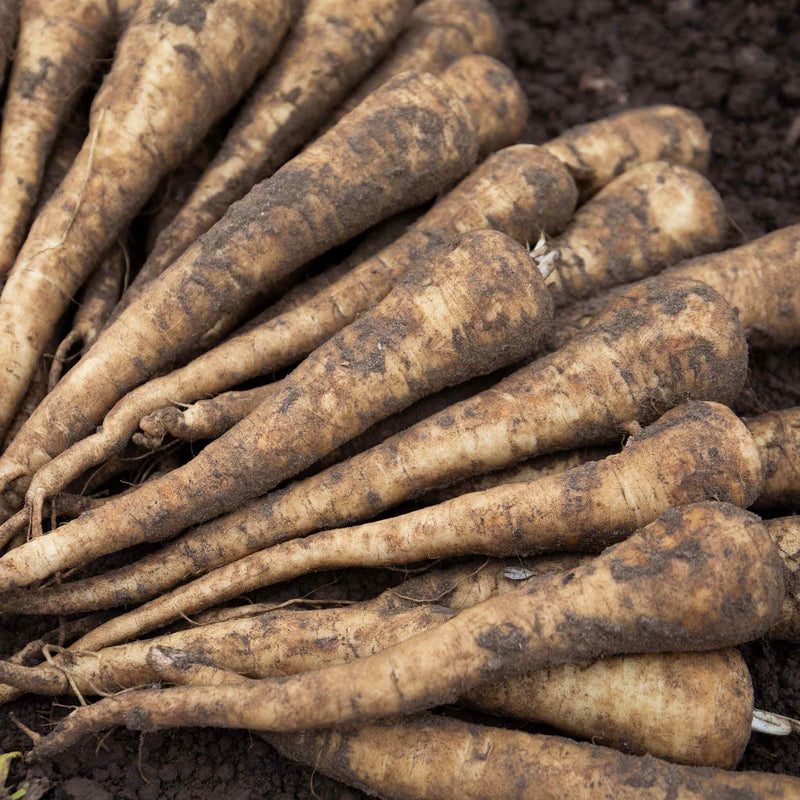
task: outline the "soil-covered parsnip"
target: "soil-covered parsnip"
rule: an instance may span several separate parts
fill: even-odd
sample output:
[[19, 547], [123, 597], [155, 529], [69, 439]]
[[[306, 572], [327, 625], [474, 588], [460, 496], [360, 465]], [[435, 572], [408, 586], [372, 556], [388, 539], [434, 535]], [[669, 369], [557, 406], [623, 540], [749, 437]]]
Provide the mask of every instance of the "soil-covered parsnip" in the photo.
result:
[[[43, 349], [63, 311], [91, 271], [154, 190], [161, 177], [187, 157], [215, 121], [234, 105], [270, 58], [291, 18], [291, 0], [211, 0], [186, 11], [181, 0], [141, 0], [117, 47], [114, 61], [92, 104], [89, 134], [77, 159], [56, 193], [37, 217], [19, 253], [0, 300], [0, 430], [5, 430], [22, 398]], [[62, 419], [60, 424], [70, 428], [70, 420]], [[109, 191], [109, 176], [113, 176], [113, 191]]]
[[85, 471], [122, 449], [139, 425], [150, 437], [164, 434], [160, 418], [142, 420], [144, 416], [168, 404], [185, 403], [286, 366], [306, 356], [384, 298], [410, 267], [426, 263], [437, 249], [465, 232], [494, 226], [524, 244], [541, 231], [561, 227], [569, 217], [575, 201], [574, 185], [561, 163], [533, 145], [520, 145], [497, 153], [440, 200], [402, 236], [319, 292], [205, 353], [181, 369], [143, 385], [122, 398], [103, 421], [102, 430], [72, 446], [38, 471], [31, 483], [28, 496], [52, 496]]
[[[779, 230], [739, 247], [695, 258], [667, 269], [663, 275], [687, 278], [702, 281], [720, 293], [736, 310], [752, 347], [763, 349], [794, 347], [800, 343], [800, 286], [797, 280], [797, 266], [800, 261], [800, 224]], [[570, 339], [608, 305], [611, 299], [624, 289], [618, 288], [560, 310], [556, 316], [553, 332], [547, 343], [548, 349], [557, 349]]]
[[697, 651], [731, 646], [761, 636], [779, 617], [783, 595], [783, 567], [776, 547], [760, 518], [725, 503], [701, 503], [667, 511], [656, 521], [587, 564], [562, 575], [549, 576], [464, 611], [440, 626], [366, 658], [277, 680], [269, 679], [233, 686], [182, 687], [125, 693], [76, 710], [36, 744], [33, 755], [49, 759], [90, 733], [120, 724], [146, 730], [196, 724], [278, 731], [309, 729], [413, 712], [449, 702], [478, 685], [565, 663], [624, 653]]
[[392, 214], [423, 203], [469, 171], [477, 156], [478, 146], [474, 120], [454, 90], [437, 77], [423, 73], [405, 73], [382, 87], [342, 122], [257, 186], [191, 247], [101, 335], [88, 354], [67, 374], [22, 430], [0, 461], [3, 485], [19, 477], [21, 486], [42, 465], [96, 428], [108, 410], [130, 390], [192, 349], [195, 339], [211, 328], [221, 315], [247, 304], [321, 253], [347, 240]]
[[[548, 558], [470, 563], [421, 575], [371, 600], [341, 608], [306, 611], [248, 612], [246, 618], [236, 618], [91, 653], [66, 651], [53, 655], [53, 663], [25, 670], [30, 656], [42, 655], [31, 645], [14, 664], [0, 662], [0, 676], [14, 680], [21, 688], [45, 694], [79, 693], [84, 696], [151, 684], [163, 677], [150, 658], [153, 648], [193, 654], [193, 658], [253, 677], [272, 677], [303, 672], [368, 656], [451, 619], [455, 613], [554, 572], [565, 574], [579, 563], [578, 558]], [[563, 731], [639, 753], [647, 752], [682, 763], [728, 767], [735, 765], [749, 737], [754, 698], [747, 669], [736, 650], [694, 653], [625, 656], [574, 665], [564, 665], [477, 688], [460, 701], [490, 713], [547, 723]], [[86, 632], [91, 618], [81, 618], [79, 631]]]
[[[0, 282], [12, 266], [25, 236], [41, 185], [45, 163], [64, 123], [80, 97], [81, 91], [102, 58], [106, 56], [121, 28], [121, 20], [116, 3], [105, 0], [23, 0], [22, 4], [4, 2], [3, 7], [18, 6], [20, 32], [7, 94], [3, 109], [3, 122], [0, 134], [0, 194], [3, 198], [3, 213], [0, 217]], [[5, 34], [8, 30], [0, 17], [0, 30]], [[0, 71], [4, 72], [4, 59]]]
[[710, 154], [710, 136], [699, 117], [684, 108], [667, 105], [660, 105], [624, 111], [612, 116], [572, 128], [543, 146], [565, 163], [573, 174], [583, 199], [590, 197], [622, 172], [643, 163], [662, 160], [683, 164], [701, 172], [706, 170]]
[[474, 475], [489, 472], [540, 454], [618, 440], [634, 423], [648, 424], [671, 408], [695, 398], [731, 404], [742, 387], [747, 371], [746, 341], [734, 311], [711, 287], [686, 280], [650, 279], [621, 296], [593, 325], [561, 350], [531, 363], [487, 390], [443, 410], [365, 452], [190, 531], [155, 554], [113, 572], [60, 587], [62, 598], [79, 608], [141, 602], [186, 579], [285, 540], [370, 518], [429, 489]]
[[539, 260], [552, 269], [546, 281], [553, 295], [557, 307], [610, 287], [647, 277], [689, 257], [703, 254], [723, 246], [728, 229], [727, 215], [721, 197], [707, 179], [697, 172], [680, 164], [657, 161], [634, 167], [612, 181], [595, 197], [579, 209], [565, 230], [543, 248], [537, 248]]
[[784, 565], [785, 589], [785, 598], [780, 618], [767, 634], [772, 638], [800, 642], [800, 516], [772, 519], [766, 523], [770, 534], [776, 543]]
[[127, 254], [124, 248], [124, 244], [120, 241], [100, 263], [90, 276], [78, 296], [78, 307], [75, 313], [70, 331], [62, 340], [54, 354], [48, 378], [48, 390], [51, 391], [59, 381], [64, 370], [65, 361], [75, 352], [81, 356], [85, 354], [99, 336], [119, 299], [122, 291], [128, 266]]
[[[407, 514], [352, 527], [331, 530], [276, 545], [215, 570], [105, 624], [82, 640], [82, 646], [92, 650], [136, 637], [148, 631], [246, 593], [314, 571], [353, 567], [381, 567], [458, 555], [522, 556], [551, 551], [597, 552], [657, 518], [667, 508], [716, 498], [745, 508], [757, 497], [762, 481], [762, 468], [756, 445], [744, 424], [725, 406], [700, 402], [670, 411], [663, 418], [631, 438], [622, 453], [557, 475], [469, 494]], [[31, 613], [32, 606], [24, 592], [16, 596], [19, 609]], [[50, 611], [68, 608], [57, 595]], [[13, 609], [11, 597], [0, 598], [0, 608]]]
[[[343, 608], [291, 612], [248, 606], [240, 610], [228, 609], [215, 613], [221, 621], [196, 627], [202, 617], [194, 617], [191, 629], [90, 653], [66, 651], [53, 655], [53, 663], [26, 670], [46, 642], [68, 643], [53, 632], [6, 663], [0, 661], [0, 674], [25, 690], [46, 694], [79, 693], [83, 696], [114, 692], [152, 683], [163, 677], [150, 658], [153, 648], [188, 651], [196, 658], [251, 677], [267, 677], [294, 674], [370, 655], [449, 620], [455, 613], [555, 572], [565, 574], [588, 557], [561, 556], [507, 561], [469, 562], [443, 570], [432, 570], [372, 599]], [[736, 650], [699, 653], [629, 655], [573, 665], [564, 665], [477, 688], [459, 701], [486, 712], [541, 723], [633, 753], [648, 753], [681, 763], [732, 768], [738, 760], [749, 738], [753, 708], [753, 693], [747, 668]], [[95, 615], [68, 623], [64, 632], [70, 641], [102, 621]]]
[[[753, 687], [746, 664], [737, 650], [731, 649], [698, 653], [637, 654], [600, 659], [590, 663], [568, 664], [477, 687], [459, 701], [487, 713], [539, 723], [629, 753], [656, 756], [682, 764], [730, 769], [740, 760], [750, 736], [753, 717]], [[220, 666], [201, 652], [177, 650], [155, 643], [147, 658], [149, 669], [164, 681], [185, 685], [215, 685], [245, 682], [249, 679], [226, 666]], [[279, 743], [285, 734], [274, 736]]]
[[185, 466], [122, 497], [0, 558], [0, 587], [26, 586], [61, 569], [140, 542], [163, 539], [191, 525], [237, 507], [305, 469], [335, 447], [367, 429], [373, 423], [413, 403], [422, 396], [514, 362], [529, 354], [543, 335], [552, 315], [552, 301], [526, 248], [500, 232], [488, 230], [467, 234], [407, 275], [382, 302], [320, 347], [288, 376], [279, 391], [242, 422], [207, 447]]
[[473, 54], [481, 54], [501, 58], [505, 53], [505, 37], [499, 17], [488, 0], [427, 0], [418, 5], [412, 14], [407, 27], [386, 57], [377, 67], [339, 106], [329, 119], [327, 125], [333, 125], [355, 108], [372, 92], [394, 76], [409, 69], [422, 70], [438, 75], [458, 58]]
[[[608, 789], [609, 797], [698, 798], [730, 798], [729, 790], [746, 791], [748, 797], [794, 797], [798, 781], [794, 778], [677, 766], [650, 757], [642, 759], [596, 745], [580, 744], [555, 737], [533, 736], [504, 729], [499, 739], [481, 740], [480, 731], [495, 732], [440, 716], [422, 716], [304, 733], [262, 733], [282, 754], [368, 791], [379, 791], [383, 797], [410, 798], [452, 797], [453, 787], [463, 797], [562, 798], [565, 785], [573, 781], [569, 797], [596, 798], [598, 788]], [[604, 700], [610, 690], [615, 712], [629, 708], [633, 744], [640, 738], [655, 749], [665, 741], [673, 754], [686, 742], [689, 758], [708, 764], [724, 752], [732, 753], [741, 745], [751, 718], [738, 713], [752, 695], [748, 674], [735, 650], [695, 654], [631, 656], [598, 661], [588, 668], [590, 674], [608, 664], [613, 670], [598, 687]], [[198, 654], [155, 645], [148, 652], [150, 667], [167, 682], [205, 686], [228, 685], [249, 681], [235, 672], [218, 668]], [[536, 692], [548, 687], [534, 677], [524, 676], [474, 690], [474, 696], [486, 694], [486, 706], [500, 711], [495, 693], [504, 694], [502, 713], [520, 711], [524, 720], [532, 712], [522, 693], [529, 688]], [[682, 704], [658, 706], [656, 714], [644, 717], [631, 707], [630, 674], [637, 675], [640, 687], [655, 690], [653, 701], [670, 691], [670, 698], [690, 702], [691, 714]], [[515, 771], [487, 780], [486, 771], [509, 762]], [[536, 744], [528, 768], [520, 768], [519, 747], [523, 749]], [[543, 672], [568, 674], [582, 668], [566, 665]], [[537, 781], [528, 793], [529, 782], [520, 783], [520, 775], [536, 775]], [[443, 773], [449, 762], [441, 753], [454, 754], [453, 774]], [[582, 683], [575, 699], [579, 705], [586, 686]], [[411, 764], [398, 759], [398, 753], [408, 754]], [[672, 679], [667, 686], [658, 681], [666, 675]], [[550, 760], [548, 746], [559, 746]], [[637, 704], [651, 700], [635, 694]], [[657, 731], [651, 723], [664, 722]], [[514, 750], [500, 749], [510, 742]], [[446, 794], [436, 794], [445, 784]], [[614, 663], [628, 668], [614, 670]], [[707, 737], [712, 725], [716, 735]], [[598, 711], [593, 705], [588, 718]]]
[[768, 413], [746, 420], [747, 425], [757, 444], [764, 468], [764, 484], [757, 500], [754, 504], [754, 508], [763, 509], [783, 508], [795, 511], [800, 510], [800, 408], [796, 407], [789, 409]]
[[488, 796], [496, 800], [594, 800], [601, 798], [620, 800], [726, 800], [737, 797], [765, 800], [790, 800], [800, 792], [800, 780], [794, 777], [756, 772], [733, 772], [725, 770], [674, 765], [656, 758], [627, 755], [606, 747], [556, 737], [476, 725], [438, 715], [426, 714], [358, 726], [290, 734], [262, 734], [282, 755], [347, 784], [389, 800], [482, 800]]
[[414, 0], [309, 0], [273, 64], [252, 92], [234, 121], [221, 146], [177, 215], [159, 235], [150, 255], [123, 299], [120, 311], [126, 307], [202, 234], [221, 218], [231, 205], [242, 198], [258, 183], [269, 177], [301, 147], [327, 117], [332, 110], [373, 66], [397, 36], [414, 8]]

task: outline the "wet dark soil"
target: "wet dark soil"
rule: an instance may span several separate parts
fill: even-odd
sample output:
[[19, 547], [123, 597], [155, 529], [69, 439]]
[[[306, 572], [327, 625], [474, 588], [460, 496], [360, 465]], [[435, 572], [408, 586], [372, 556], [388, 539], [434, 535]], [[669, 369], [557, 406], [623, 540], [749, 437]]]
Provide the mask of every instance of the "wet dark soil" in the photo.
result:
[[[745, 0], [674, 0], [642, 3], [602, 0], [494, 0], [508, 27], [511, 55], [531, 101], [532, 117], [525, 137], [539, 143], [568, 127], [631, 106], [668, 102], [683, 105], [699, 113], [713, 134], [712, 182], [720, 189], [736, 227], [733, 244], [800, 221], [800, 13], [792, 0], [758, 3]], [[283, 760], [258, 738], [242, 731], [191, 730], [146, 734], [119, 731], [72, 752], [37, 775], [50, 785], [46, 798], [91, 800], [224, 799], [231, 800], [327, 798], [341, 800], [365, 795]], [[742, 648], [752, 671], [758, 706], [800, 718], [800, 646], [756, 641]], [[800, 403], [800, 352], [753, 355], [749, 385], [737, 403], [737, 410], [748, 414]], [[741, 766], [800, 775], [800, 737], [779, 740], [754, 735]], [[373, 594], [403, 576], [359, 572], [337, 577], [338, 582], [322, 591], [328, 595], [359, 597]], [[40, 732], [67, 710], [46, 700], [27, 700], [13, 704], [14, 714]], [[0, 752], [26, 747], [26, 739], [3, 712], [0, 716]], [[0, 647], [3, 656], [29, 636], [12, 621], [4, 627]], [[332, 578], [325, 574], [284, 592], [296, 596]]]

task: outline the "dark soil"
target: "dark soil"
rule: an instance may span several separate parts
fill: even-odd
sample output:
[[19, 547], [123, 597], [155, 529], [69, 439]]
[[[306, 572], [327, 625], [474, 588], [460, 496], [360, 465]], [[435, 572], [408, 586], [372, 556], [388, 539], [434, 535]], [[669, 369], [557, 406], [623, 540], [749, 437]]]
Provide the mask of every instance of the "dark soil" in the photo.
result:
[[[793, 0], [757, 3], [746, 0], [677, 0], [643, 3], [604, 0], [494, 0], [506, 20], [512, 55], [531, 101], [532, 115], [526, 138], [538, 143], [571, 126], [628, 107], [669, 101], [698, 111], [713, 134], [712, 180], [721, 191], [738, 230], [733, 243], [800, 221], [800, 16]], [[144, 735], [121, 730], [68, 754], [36, 776], [50, 783], [49, 798], [154, 800], [158, 798], [248, 800], [258, 798], [360, 798], [364, 795], [285, 761], [257, 737], [240, 731], [185, 730]], [[800, 718], [800, 646], [757, 642], [743, 648], [753, 675], [758, 706]], [[800, 353], [753, 355], [750, 384], [737, 403], [737, 410], [748, 413], [797, 405], [800, 397]], [[742, 767], [800, 775], [800, 737], [778, 740], [755, 735], [745, 755]], [[327, 595], [364, 596], [403, 576], [355, 573], [324, 589]], [[14, 703], [14, 714], [39, 731], [67, 710], [43, 700]], [[0, 718], [0, 752], [27, 747], [26, 739], [3, 714]], [[7, 654], [27, 637], [13, 620], [3, 626], [2, 654]], [[296, 596], [332, 578], [328, 574], [283, 591]]]

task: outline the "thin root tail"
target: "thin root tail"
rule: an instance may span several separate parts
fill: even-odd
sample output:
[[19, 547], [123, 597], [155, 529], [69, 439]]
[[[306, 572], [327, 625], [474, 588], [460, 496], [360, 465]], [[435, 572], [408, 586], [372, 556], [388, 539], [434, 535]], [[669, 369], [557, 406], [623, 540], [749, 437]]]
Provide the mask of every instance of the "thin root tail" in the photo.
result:
[[74, 349], [77, 344], [83, 340], [83, 334], [77, 330], [72, 329], [62, 341], [55, 352], [48, 378], [48, 392], [52, 392], [62, 376], [64, 364], [70, 353]]

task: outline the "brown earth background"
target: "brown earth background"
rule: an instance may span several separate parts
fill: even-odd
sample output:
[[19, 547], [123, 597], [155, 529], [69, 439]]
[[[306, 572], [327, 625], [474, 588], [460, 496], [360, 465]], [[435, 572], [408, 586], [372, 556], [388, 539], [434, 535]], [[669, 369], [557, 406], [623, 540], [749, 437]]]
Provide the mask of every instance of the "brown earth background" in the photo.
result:
[[[494, 0], [507, 26], [511, 57], [529, 97], [532, 111], [524, 139], [538, 144], [572, 125], [589, 121], [626, 107], [665, 102], [682, 105], [698, 112], [713, 135], [710, 177], [722, 194], [734, 224], [731, 245], [800, 221], [800, 6], [791, 0], [770, 0], [766, 2], [681, 0], [642, 3], [600, 0]], [[145, 734], [117, 730], [102, 740], [89, 742], [37, 774], [51, 784], [45, 798], [92, 800], [205, 800], [209, 798], [299, 800], [315, 797], [336, 800], [362, 798], [367, 796], [284, 760], [256, 736], [240, 731], [191, 729]], [[800, 646], [756, 642], [742, 648], [753, 675], [757, 706], [800, 718]], [[748, 387], [737, 402], [737, 411], [750, 414], [800, 404], [800, 351], [753, 357]], [[317, 598], [371, 597], [387, 586], [402, 581], [403, 573], [355, 571], [314, 576], [271, 592], [271, 598], [297, 597], [318, 587]], [[755, 735], [740, 767], [800, 775], [800, 737], [776, 739]], [[68, 711], [68, 706], [36, 699], [17, 702], [10, 708], [24, 723], [40, 731]], [[5, 619], [0, 640], [0, 656], [7, 655], [31, 637], [36, 623]], [[0, 710], [0, 752], [26, 748], [27, 740], [10, 721], [6, 710]], [[22, 777], [17, 767], [9, 783]]]

